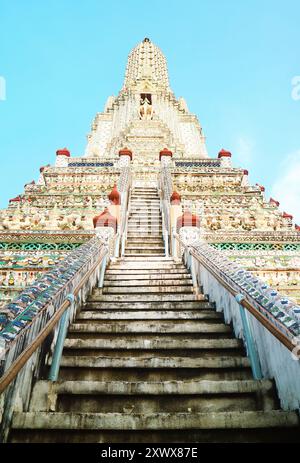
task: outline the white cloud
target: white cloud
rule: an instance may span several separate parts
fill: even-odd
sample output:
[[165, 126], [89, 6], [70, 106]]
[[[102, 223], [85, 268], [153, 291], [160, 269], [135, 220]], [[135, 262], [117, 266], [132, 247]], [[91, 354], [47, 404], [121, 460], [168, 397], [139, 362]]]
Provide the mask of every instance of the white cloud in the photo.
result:
[[292, 153], [286, 157], [281, 166], [282, 167], [280, 175], [273, 185], [271, 192], [272, 197], [280, 202], [280, 209], [292, 214], [296, 223], [300, 224], [300, 150]]

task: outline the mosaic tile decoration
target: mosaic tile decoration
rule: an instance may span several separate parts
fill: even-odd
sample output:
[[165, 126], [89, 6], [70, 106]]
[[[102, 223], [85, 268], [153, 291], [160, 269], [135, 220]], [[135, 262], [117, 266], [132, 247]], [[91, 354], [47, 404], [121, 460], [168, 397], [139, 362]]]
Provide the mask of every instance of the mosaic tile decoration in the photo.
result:
[[200, 255], [202, 260], [233, 288], [244, 295], [246, 300], [262, 314], [277, 328], [289, 338], [292, 339], [296, 336], [300, 335], [300, 306], [283, 296], [277, 291], [251, 273], [230, 260], [221, 252], [206, 243], [194, 242], [191, 246], [195, 253]]
[[89, 261], [98, 256], [103, 245], [96, 236], [91, 240], [72, 252], [59, 264], [43, 275], [21, 293], [12, 302], [0, 309], [0, 353], [10, 342], [14, 340], [21, 330], [25, 328], [39, 313], [46, 305], [50, 303], [53, 299], [73, 278]]

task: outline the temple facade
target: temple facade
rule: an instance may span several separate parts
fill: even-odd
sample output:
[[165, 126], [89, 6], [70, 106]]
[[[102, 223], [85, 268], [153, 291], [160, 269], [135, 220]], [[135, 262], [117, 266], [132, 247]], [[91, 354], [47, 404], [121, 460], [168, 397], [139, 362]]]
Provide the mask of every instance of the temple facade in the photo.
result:
[[23, 192], [10, 200], [7, 208], [0, 211], [0, 442], [146, 442], [299, 442], [300, 372], [300, 230], [289, 213], [281, 210], [277, 199], [267, 198], [264, 186], [250, 184], [247, 170], [234, 164], [231, 152], [223, 148], [216, 154], [207, 152], [203, 129], [196, 115], [191, 114], [184, 99], [175, 97], [170, 87], [165, 56], [157, 46], [146, 38], [129, 53], [123, 86], [118, 95], [109, 97], [102, 112], [95, 115], [83, 157], [74, 157], [67, 148], [57, 149], [54, 165], [40, 166], [38, 178], [26, 184]]
[[247, 171], [241, 166], [233, 166], [230, 152], [223, 149], [216, 155], [207, 153], [204, 133], [196, 115], [190, 113], [184, 98], [177, 99], [170, 88], [166, 60], [160, 49], [146, 38], [129, 53], [123, 88], [118, 95], [108, 97], [104, 110], [95, 116], [88, 139], [84, 157], [72, 157], [66, 148], [57, 150], [55, 165], [41, 166], [39, 176], [25, 185], [24, 192], [9, 201], [8, 208], [0, 211], [0, 307], [7, 303], [45, 271], [54, 266], [69, 252], [90, 238], [93, 231], [93, 218], [111, 204], [108, 196], [115, 184], [119, 187], [122, 158], [118, 153], [124, 149], [131, 152], [131, 168], [133, 185], [156, 185], [161, 162], [159, 153], [166, 147], [172, 154], [168, 160], [171, 178], [171, 189], [180, 195], [180, 205], [182, 212], [189, 211], [199, 215], [201, 232], [205, 240], [285, 294], [297, 300], [300, 296], [300, 238], [299, 227], [293, 223], [293, 216], [280, 209], [278, 199], [268, 198], [263, 186], [249, 184]]

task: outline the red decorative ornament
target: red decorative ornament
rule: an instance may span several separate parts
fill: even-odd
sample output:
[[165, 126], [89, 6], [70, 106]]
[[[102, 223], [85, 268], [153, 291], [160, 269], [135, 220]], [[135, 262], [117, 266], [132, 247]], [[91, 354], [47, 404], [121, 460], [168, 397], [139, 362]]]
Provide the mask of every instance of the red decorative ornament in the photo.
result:
[[265, 192], [265, 187], [261, 185], [257, 184], [256, 185], [258, 188], [259, 186], [260, 191]]
[[296, 224], [295, 227], [296, 231], [300, 232], [300, 226]]
[[280, 204], [279, 201], [274, 200], [276, 199], [270, 198], [269, 203], [272, 205], [276, 205], [278, 208]]
[[112, 227], [116, 233], [117, 229], [117, 219], [113, 216], [109, 212], [108, 208], [105, 208], [103, 212], [99, 215], [93, 218], [93, 222], [94, 228], [101, 227]]
[[119, 152], [119, 156], [121, 156], [125, 155], [130, 157], [130, 160], [132, 160], [132, 151], [130, 151], [126, 146], [125, 148], [120, 150]]
[[58, 149], [56, 152], [57, 157], [59, 155], [61, 155], [69, 157], [71, 156], [70, 152], [66, 147], [62, 149]]
[[19, 194], [18, 196], [9, 200], [9, 202], [17, 202], [21, 201], [21, 197]]
[[282, 215], [283, 217], [284, 218], [291, 219], [292, 221], [293, 217], [292, 215], [285, 212], [284, 211]]
[[170, 199], [171, 205], [179, 205], [181, 201], [181, 197], [178, 192], [174, 191], [171, 196]]
[[185, 226], [200, 227], [200, 219], [197, 215], [193, 214], [189, 211], [185, 211], [177, 220], [177, 232], [178, 232], [180, 228]]
[[168, 156], [172, 157], [173, 155], [172, 151], [171, 151], [166, 148], [164, 148], [164, 149], [160, 151], [159, 156], [159, 160], [161, 160], [161, 157], [164, 156]]
[[222, 149], [218, 154], [218, 158], [226, 157], [230, 157], [232, 156], [231, 152], [228, 151], [224, 149]]
[[121, 196], [117, 189], [117, 185], [115, 183], [111, 192], [108, 196], [108, 198], [112, 204], [116, 205], [120, 205], [121, 203]]
[[248, 170], [244, 169], [246, 170], [243, 170], [243, 175], [248, 175], [249, 174]]

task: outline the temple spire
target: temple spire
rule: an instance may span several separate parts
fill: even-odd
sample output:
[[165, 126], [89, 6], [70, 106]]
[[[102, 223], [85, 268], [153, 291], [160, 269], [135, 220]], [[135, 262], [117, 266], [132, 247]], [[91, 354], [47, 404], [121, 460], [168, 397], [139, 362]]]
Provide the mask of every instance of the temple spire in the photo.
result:
[[128, 58], [123, 89], [124, 90], [134, 90], [147, 82], [154, 86], [159, 90], [170, 92], [166, 58], [160, 49], [146, 36], [143, 41], [136, 46], [130, 53]]

